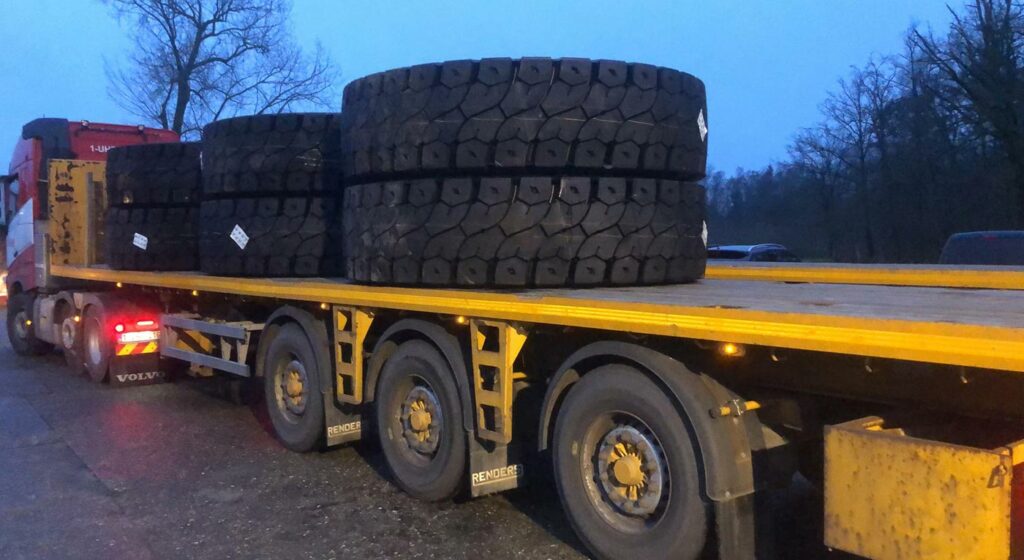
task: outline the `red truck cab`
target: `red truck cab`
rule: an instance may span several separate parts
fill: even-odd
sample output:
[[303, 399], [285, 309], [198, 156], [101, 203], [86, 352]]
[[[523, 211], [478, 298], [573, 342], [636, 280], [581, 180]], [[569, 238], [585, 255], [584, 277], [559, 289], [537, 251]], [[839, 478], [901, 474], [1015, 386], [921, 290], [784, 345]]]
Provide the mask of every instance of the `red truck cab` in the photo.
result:
[[7, 270], [6, 285], [11, 296], [21, 292], [33, 290], [37, 287], [34, 271], [36, 252], [34, 248], [36, 223], [47, 218], [46, 197], [49, 163], [51, 159], [73, 159], [91, 161], [105, 161], [109, 149], [120, 146], [146, 143], [177, 142], [180, 136], [173, 131], [140, 126], [105, 124], [54, 118], [39, 118], [26, 124], [17, 143], [6, 175], [1, 176], [0, 222], [6, 234], [4, 265]]

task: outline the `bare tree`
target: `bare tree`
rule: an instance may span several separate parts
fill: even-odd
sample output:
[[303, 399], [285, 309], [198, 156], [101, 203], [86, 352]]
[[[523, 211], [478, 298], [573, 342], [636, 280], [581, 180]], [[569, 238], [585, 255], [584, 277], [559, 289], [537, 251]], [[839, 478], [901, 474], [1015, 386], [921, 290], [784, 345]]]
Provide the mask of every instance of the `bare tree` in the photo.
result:
[[798, 133], [789, 149], [790, 155], [794, 166], [813, 180], [817, 214], [821, 228], [826, 234], [826, 250], [829, 258], [836, 259], [838, 254], [838, 242], [840, 225], [837, 218], [838, 190], [842, 179], [843, 164], [841, 156], [845, 148], [836, 143], [836, 135], [825, 130], [825, 124], [818, 128], [804, 129]]
[[876, 242], [872, 226], [872, 218], [870, 208], [870, 181], [873, 170], [872, 157], [875, 147], [873, 124], [871, 118], [871, 103], [865, 78], [862, 72], [854, 69], [849, 81], [843, 79], [838, 82], [839, 90], [830, 93], [821, 108], [828, 124], [820, 128], [830, 144], [844, 147], [838, 156], [848, 170], [853, 183], [862, 221], [860, 229], [863, 243], [862, 260], [873, 260], [876, 255]]
[[318, 43], [311, 54], [304, 53], [289, 33], [287, 21], [291, 6], [287, 0], [104, 0], [120, 20], [130, 23], [136, 48], [124, 65], [107, 68], [111, 94], [123, 107], [144, 119], [187, 135], [196, 133], [205, 124], [216, 119], [243, 113], [254, 114], [292, 110], [299, 107], [334, 105], [338, 74]]
[[[962, 14], [950, 9], [953, 19], [947, 38], [942, 39], [915, 29], [911, 36], [914, 43], [969, 105], [963, 112], [991, 134], [1003, 149], [1015, 176], [1014, 181], [1017, 191], [1019, 218], [1024, 220], [1024, 82], [1022, 74], [1021, 61], [1024, 18], [1024, 8], [1018, 0], [971, 0]], [[949, 96], [949, 91], [938, 90], [937, 94]]]

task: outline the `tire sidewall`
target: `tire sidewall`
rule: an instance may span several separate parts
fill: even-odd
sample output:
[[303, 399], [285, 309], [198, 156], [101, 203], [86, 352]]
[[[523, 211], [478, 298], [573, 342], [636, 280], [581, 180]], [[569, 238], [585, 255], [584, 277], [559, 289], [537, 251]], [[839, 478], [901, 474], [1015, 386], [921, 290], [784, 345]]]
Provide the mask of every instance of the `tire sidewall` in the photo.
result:
[[11, 345], [17, 354], [22, 355], [30, 355], [35, 353], [30, 339], [34, 337], [31, 326], [26, 326], [27, 337], [18, 337], [16, 327], [17, 315], [23, 311], [31, 314], [31, 310], [33, 298], [30, 294], [22, 293], [10, 296], [7, 311], [7, 323], [8, 337]]
[[[114, 350], [113, 336], [108, 333], [106, 319], [102, 312], [97, 310], [97, 306], [93, 305], [86, 308], [82, 316], [82, 351], [84, 367], [89, 376], [94, 382], [101, 383], [107, 378], [110, 360]], [[96, 360], [88, 346], [91, 332], [98, 329], [97, 333], [100, 357]]]
[[[463, 418], [458, 389], [450, 366], [445, 358], [429, 343], [418, 340], [402, 343], [382, 368], [376, 392], [376, 425], [381, 447], [388, 465], [398, 485], [410, 494], [422, 500], [439, 501], [454, 497], [464, 484], [467, 459], [467, 437], [463, 428]], [[406, 394], [402, 389], [412, 377], [419, 377], [430, 387], [442, 408], [443, 421], [438, 449], [426, 465], [416, 465], [405, 458], [403, 448], [406, 444], [400, 426], [401, 406]]]
[[[277, 438], [285, 447], [293, 451], [303, 453], [318, 449], [321, 443], [324, 426], [324, 403], [321, 390], [321, 374], [313, 347], [303, 330], [296, 324], [286, 324], [276, 330], [269, 344], [266, 356], [264, 375], [264, 394], [267, 411]], [[307, 381], [305, 389], [306, 407], [298, 422], [292, 422], [285, 417], [278, 402], [276, 389], [282, 370], [292, 359], [298, 360], [305, 370]]]
[[[58, 331], [57, 336], [58, 345], [64, 357], [66, 364], [74, 374], [82, 374], [85, 370], [85, 365], [84, 356], [82, 352], [83, 346], [83, 330], [80, 322], [74, 322], [73, 316], [77, 313], [70, 305], [65, 305], [62, 312], [55, 318]], [[73, 342], [70, 347], [65, 344], [64, 335], [65, 326], [71, 328], [73, 333]]]
[[[571, 523], [579, 536], [598, 558], [640, 557], [650, 559], [694, 559], [702, 552], [707, 536], [707, 506], [701, 495], [697, 457], [695, 446], [682, 415], [664, 391], [644, 374], [628, 366], [611, 365], [601, 367], [589, 373], [571, 389], [559, 412], [554, 435], [554, 471], [560, 498]], [[624, 412], [636, 417], [649, 427], [661, 444], [670, 478], [670, 502], [657, 525], [643, 532], [629, 534], [614, 527], [593, 507], [585, 486], [582, 461], [590, 459], [592, 451], [583, 450], [585, 435], [593, 419], [604, 412]]]

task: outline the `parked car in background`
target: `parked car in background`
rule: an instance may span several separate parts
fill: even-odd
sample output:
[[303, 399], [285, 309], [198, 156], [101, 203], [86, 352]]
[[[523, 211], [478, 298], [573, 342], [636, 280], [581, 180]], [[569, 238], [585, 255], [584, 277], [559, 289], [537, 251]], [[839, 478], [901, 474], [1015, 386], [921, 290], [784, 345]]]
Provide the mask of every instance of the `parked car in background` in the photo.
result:
[[738, 260], [768, 262], [798, 262], [802, 260], [784, 246], [779, 244], [768, 243], [752, 245], [732, 245], [712, 246], [708, 248], [708, 258], [712, 260]]
[[941, 253], [939, 260], [940, 264], [982, 265], [1009, 265], [1024, 266], [1024, 231], [979, 231], [953, 234], [947, 241]]

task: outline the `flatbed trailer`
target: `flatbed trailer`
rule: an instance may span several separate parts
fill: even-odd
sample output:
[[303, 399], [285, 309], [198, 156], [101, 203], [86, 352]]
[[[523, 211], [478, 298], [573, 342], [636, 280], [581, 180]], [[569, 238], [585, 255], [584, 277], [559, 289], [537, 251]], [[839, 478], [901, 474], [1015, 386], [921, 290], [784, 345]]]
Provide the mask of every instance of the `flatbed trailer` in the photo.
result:
[[567, 517], [588, 548], [599, 558], [692, 558], [709, 551], [724, 559], [771, 558], [771, 515], [758, 491], [789, 482], [796, 470], [823, 488], [825, 543], [832, 547], [875, 558], [1017, 558], [1024, 548], [1024, 271], [941, 267], [751, 266], [712, 264], [707, 279], [693, 284], [628, 288], [488, 290], [364, 286], [337, 279], [216, 277], [193, 272], [161, 273], [112, 270], [102, 264], [95, 229], [88, 227], [103, 164], [52, 160], [48, 204], [49, 220], [35, 220], [35, 287], [10, 286], [18, 310], [8, 331], [35, 341], [21, 350], [46, 351], [49, 343], [61, 349], [72, 368], [119, 385], [154, 381], [185, 366], [191, 375], [223, 374], [262, 383], [274, 434], [290, 450], [309, 451], [369, 438], [379, 441], [395, 482], [418, 499], [443, 500], [462, 492], [474, 498], [518, 487], [552, 470]]
[[[828, 442], [821, 483], [826, 495], [826, 541], [831, 546], [874, 557], [1018, 557], [1019, 509], [1024, 430], [1018, 431], [1024, 387], [1024, 288], [1019, 271], [933, 267], [838, 267], [846, 275], [823, 276], [821, 266], [786, 267], [776, 282], [769, 267], [737, 265], [709, 269], [710, 278], [694, 284], [635, 288], [560, 289], [517, 291], [362, 286], [338, 279], [228, 278], [201, 274], [115, 271], [102, 266], [56, 266], [51, 275], [115, 292], [160, 294], [164, 302], [219, 302], [264, 309], [245, 319], [265, 327], [282, 307], [298, 309], [290, 319], [336, 326], [326, 332], [330, 349], [355, 341], [345, 357], [336, 349], [325, 430], [327, 444], [347, 442], [363, 436], [360, 407], [371, 405], [373, 387], [394, 326], [404, 325], [436, 343], [450, 335], [459, 347], [447, 353], [470, 377], [466, 406], [471, 447], [468, 472], [470, 493], [475, 496], [524, 485], [539, 462], [531, 457], [537, 448], [550, 456], [559, 407], [580, 375], [610, 363], [642, 364], [670, 386], [673, 366], [656, 366], [664, 358], [685, 366], [675, 374], [692, 375], [708, 393], [684, 406], [704, 456], [705, 493], [720, 558], [766, 557], [772, 552], [755, 539], [766, 516], [756, 514], [755, 490], [795, 463], [813, 480], [813, 450]], [[161, 344], [171, 348], [185, 331], [215, 339], [219, 328], [242, 324], [199, 313], [193, 323], [175, 322], [176, 313], [165, 315]], [[543, 387], [543, 398], [523, 389], [500, 395], [484, 392], [483, 364], [498, 365], [500, 385], [534, 382]], [[848, 485], [883, 480], [893, 468], [907, 478], [879, 493], [849, 490]], [[475, 341], [488, 326], [501, 341], [489, 356]], [[959, 542], [937, 542], [932, 529], [979, 535]], [[249, 359], [234, 357], [258, 376], [260, 352], [252, 351]], [[950, 508], [972, 517], [970, 522], [949, 520]], [[881, 507], [896, 508], [889, 519], [869, 514]], [[368, 391], [365, 399], [339, 388], [346, 385]], [[960, 485], [954, 493], [943, 489], [953, 477]], [[855, 281], [880, 278], [887, 286]], [[934, 287], [942, 277], [955, 287]], [[226, 356], [211, 343], [210, 355]]]
[[[115, 271], [97, 267], [54, 266], [51, 274], [70, 279], [250, 297], [477, 318], [733, 343], [1024, 372], [1024, 290], [995, 290], [901, 287], [775, 281], [707, 280], [694, 284], [628, 288], [540, 289], [517, 292], [488, 290], [403, 288], [364, 286], [337, 279], [272, 279], [215, 277], [197, 273]], [[1017, 272], [986, 272], [993, 284], [1004, 274], [1012, 276]]]

